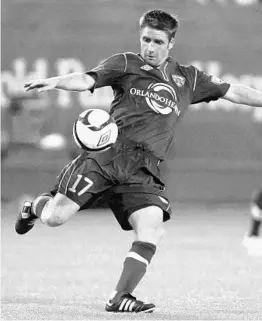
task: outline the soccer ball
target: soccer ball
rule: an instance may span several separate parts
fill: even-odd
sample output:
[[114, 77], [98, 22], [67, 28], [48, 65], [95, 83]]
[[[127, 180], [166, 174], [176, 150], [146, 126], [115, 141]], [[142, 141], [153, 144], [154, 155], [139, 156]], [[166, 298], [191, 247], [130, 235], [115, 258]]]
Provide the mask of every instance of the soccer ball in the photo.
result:
[[83, 149], [88, 151], [93, 152], [103, 151], [110, 148], [116, 141], [118, 136], [118, 127], [115, 122], [113, 118], [107, 111], [99, 109], [88, 109], [81, 113], [78, 117], [74, 124], [73, 129], [73, 136], [75, 141], [78, 146]]

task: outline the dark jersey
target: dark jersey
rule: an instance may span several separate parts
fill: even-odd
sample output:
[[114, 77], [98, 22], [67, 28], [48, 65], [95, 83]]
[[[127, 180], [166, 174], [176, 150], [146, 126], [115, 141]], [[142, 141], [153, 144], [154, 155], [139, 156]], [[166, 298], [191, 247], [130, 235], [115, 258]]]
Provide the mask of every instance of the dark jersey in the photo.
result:
[[164, 160], [167, 156], [174, 139], [174, 133], [176, 124], [188, 108], [190, 104], [215, 100], [225, 95], [230, 85], [222, 82], [222, 81], [199, 70], [193, 66], [182, 66], [169, 57], [158, 69], [147, 64], [139, 54], [131, 53], [127, 52], [113, 55], [105, 60], [95, 68], [86, 73], [94, 77], [96, 81], [94, 89], [105, 86], [111, 86], [114, 92], [114, 99], [111, 105], [110, 112], [116, 120], [122, 136], [142, 144], [151, 151], [160, 159]]

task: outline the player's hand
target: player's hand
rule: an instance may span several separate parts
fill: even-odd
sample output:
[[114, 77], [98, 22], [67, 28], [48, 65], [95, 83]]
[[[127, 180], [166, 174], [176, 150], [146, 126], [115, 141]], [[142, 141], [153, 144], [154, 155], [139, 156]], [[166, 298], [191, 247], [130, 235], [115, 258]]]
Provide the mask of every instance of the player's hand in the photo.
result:
[[29, 81], [24, 84], [24, 88], [28, 91], [35, 89], [38, 89], [38, 92], [42, 92], [50, 90], [55, 89], [56, 86], [58, 82], [59, 81], [55, 78], [48, 78], [44, 79], [37, 79]]

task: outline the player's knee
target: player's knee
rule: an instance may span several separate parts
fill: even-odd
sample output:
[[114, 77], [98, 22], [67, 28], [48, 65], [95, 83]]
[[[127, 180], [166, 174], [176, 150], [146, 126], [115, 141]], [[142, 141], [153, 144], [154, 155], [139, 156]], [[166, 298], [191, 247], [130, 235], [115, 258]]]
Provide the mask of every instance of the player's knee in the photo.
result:
[[157, 245], [159, 244], [163, 237], [164, 233], [164, 229], [161, 227], [157, 228], [144, 228], [138, 229], [136, 232], [138, 242], [139, 241], [151, 243]]
[[61, 218], [62, 217], [54, 216], [56, 217], [53, 216], [46, 218], [45, 222], [42, 220], [47, 226], [52, 227], [57, 227], [63, 225], [66, 221]]
[[141, 209], [133, 213], [130, 218], [129, 221], [133, 228], [139, 241], [148, 242], [156, 245], [160, 242], [163, 237], [164, 233], [163, 224], [163, 213], [162, 209], [156, 206], [149, 206], [149, 207]]
[[40, 217], [42, 222], [47, 225], [51, 227], [55, 227], [63, 225], [72, 216], [79, 210], [79, 206], [64, 195], [59, 193], [57, 193], [55, 197], [49, 201], [43, 209], [43, 210]]
[[52, 210], [48, 209], [44, 209], [41, 216], [41, 220], [42, 222], [50, 227], [57, 227], [62, 225], [68, 220], [56, 209]]
[[157, 236], [158, 234], [158, 245], [163, 238], [165, 233], [165, 231], [163, 227], [162, 227], [159, 228], [157, 234], [158, 232]]
[[54, 202], [51, 201], [44, 207], [42, 212], [41, 215], [41, 221], [45, 224], [51, 227], [57, 227], [62, 225], [67, 221], [69, 216], [66, 210], [62, 210], [62, 208], [58, 206], [55, 206]]

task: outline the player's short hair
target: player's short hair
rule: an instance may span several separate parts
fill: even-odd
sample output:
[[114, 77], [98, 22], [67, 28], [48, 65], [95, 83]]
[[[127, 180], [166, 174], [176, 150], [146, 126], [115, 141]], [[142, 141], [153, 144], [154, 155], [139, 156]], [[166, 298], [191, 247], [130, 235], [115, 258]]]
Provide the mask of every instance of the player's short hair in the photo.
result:
[[179, 26], [179, 22], [176, 16], [170, 14], [162, 10], [157, 9], [159, 10], [151, 10], [147, 12], [141, 17], [139, 22], [140, 30], [141, 30], [146, 27], [150, 27], [159, 30], [161, 30], [167, 33], [169, 39], [170, 41], [173, 37], [174, 38]]

